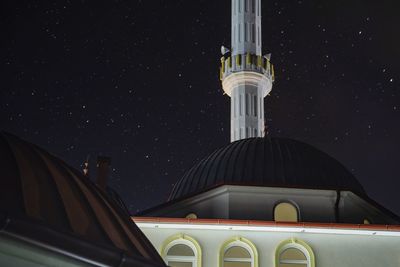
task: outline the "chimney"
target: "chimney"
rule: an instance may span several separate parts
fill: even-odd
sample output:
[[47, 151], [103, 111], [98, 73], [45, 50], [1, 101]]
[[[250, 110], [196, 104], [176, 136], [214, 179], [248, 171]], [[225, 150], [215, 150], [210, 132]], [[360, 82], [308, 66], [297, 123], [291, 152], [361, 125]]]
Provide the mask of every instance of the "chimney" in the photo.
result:
[[108, 177], [109, 175], [109, 171], [111, 163], [111, 159], [110, 157], [98, 156], [97, 161], [97, 169], [98, 167], [97, 179], [96, 183], [98, 186], [100, 188], [104, 190], [106, 189]]

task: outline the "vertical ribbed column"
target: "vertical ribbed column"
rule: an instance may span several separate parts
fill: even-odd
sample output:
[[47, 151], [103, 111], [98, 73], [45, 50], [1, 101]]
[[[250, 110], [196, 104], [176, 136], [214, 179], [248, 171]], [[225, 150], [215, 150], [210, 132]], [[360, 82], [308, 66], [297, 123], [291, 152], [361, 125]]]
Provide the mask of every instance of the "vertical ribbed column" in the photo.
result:
[[231, 51], [230, 55], [223, 50], [223, 56], [221, 59], [222, 66], [220, 72], [223, 88], [226, 93], [231, 97], [231, 141], [254, 137], [264, 137], [264, 97], [272, 90], [273, 75], [272, 66], [267, 58], [262, 57], [261, 0], [232, 0], [231, 43]]
[[232, 0], [232, 18], [231, 39], [232, 55], [244, 54], [249, 53], [255, 55], [261, 55], [262, 51], [261, 32], [261, 0]]

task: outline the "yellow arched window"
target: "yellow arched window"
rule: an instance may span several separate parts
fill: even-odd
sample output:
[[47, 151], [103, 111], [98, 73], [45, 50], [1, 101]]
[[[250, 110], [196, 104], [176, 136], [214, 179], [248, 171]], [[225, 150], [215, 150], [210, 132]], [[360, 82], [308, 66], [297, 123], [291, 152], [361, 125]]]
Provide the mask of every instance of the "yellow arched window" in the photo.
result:
[[292, 247], [290, 247], [281, 252], [279, 260], [279, 266], [282, 267], [307, 267], [309, 266], [307, 258], [303, 252], [300, 249]]
[[290, 239], [283, 242], [279, 245], [276, 251], [275, 258], [275, 267], [315, 267], [315, 259], [314, 254], [311, 248], [303, 241], [294, 239]]
[[258, 256], [256, 248], [253, 243], [248, 240], [244, 238], [238, 237], [229, 240], [224, 243], [221, 248], [220, 253], [220, 267], [258, 267]]
[[277, 204], [274, 210], [274, 220], [278, 222], [298, 222], [298, 211], [296, 207], [292, 204], [285, 202], [284, 202]]
[[164, 260], [168, 266], [173, 267], [201, 267], [201, 249], [197, 241], [190, 237], [186, 235], [180, 234], [169, 238], [165, 241], [163, 246], [161, 250], [161, 254]]
[[246, 248], [239, 245], [234, 245], [226, 250], [224, 256], [224, 267], [251, 267], [252, 265], [252, 257], [250, 253]]

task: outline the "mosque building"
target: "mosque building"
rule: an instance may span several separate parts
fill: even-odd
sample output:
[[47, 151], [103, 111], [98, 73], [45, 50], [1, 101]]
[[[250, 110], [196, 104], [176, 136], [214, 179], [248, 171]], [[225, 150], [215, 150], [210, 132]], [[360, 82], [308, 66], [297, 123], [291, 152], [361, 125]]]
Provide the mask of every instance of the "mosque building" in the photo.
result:
[[343, 165], [317, 148], [296, 140], [270, 137], [265, 135], [264, 100], [271, 90], [275, 79], [270, 53], [263, 56], [261, 38], [261, 0], [232, 0], [232, 33], [231, 48], [222, 47], [220, 74], [223, 90], [231, 99], [231, 143], [216, 150], [189, 169], [172, 189], [168, 201], [131, 217], [117, 193], [108, 187], [106, 181], [110, 160], [104, 157], [98, 159], [98, 174], [96, 183], [89, 180], [87, 164], [83, 174], [39, 147], [8, 133], [0, 132], [0, 164], [2, 172], [0, 179], [0, 266], [24, 267], [29, 266], [68, 266], [177, 267], [400, 267], [400, 218], [369, 198], [360, 183]]
[[220, 74], [224, 93], [231, 98], [231, 143], [216, 150], [190, 168], [174, 186], [167, 202], [139, 213], [133, 219], [161, 255], [168, 266], [179, 267], [360, 267], [400, 267], [400, 218], [370, 199], [357, 179], [340, 163], [325, 153], [308, 144], [290, 139], [265, 137], [264, 112], [264, 99], [271, 91], [274, 80], [274, 67], [270, 62], [271, 54], [262, 55], [261, 30], [261, 0], [232, 0], [231, 48], [222, 47]]

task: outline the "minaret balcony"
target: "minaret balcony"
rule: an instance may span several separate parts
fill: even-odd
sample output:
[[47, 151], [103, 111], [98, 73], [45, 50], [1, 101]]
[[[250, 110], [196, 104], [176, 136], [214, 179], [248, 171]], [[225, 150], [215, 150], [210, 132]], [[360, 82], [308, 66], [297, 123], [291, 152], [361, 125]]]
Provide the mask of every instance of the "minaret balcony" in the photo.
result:
[[251, 71], [255, 72], [260, 73], [266, 76], [273, 82], [275, 81], [274, 67], [272, 63], [267, 58], [247, 53], [248, 54], [243, 54], [235, 55], [227, 57], [222, 57], [221, 59], [220, 76], [220, 80], [224, 80], [228, 76], [231, 74], [244, 71]]

